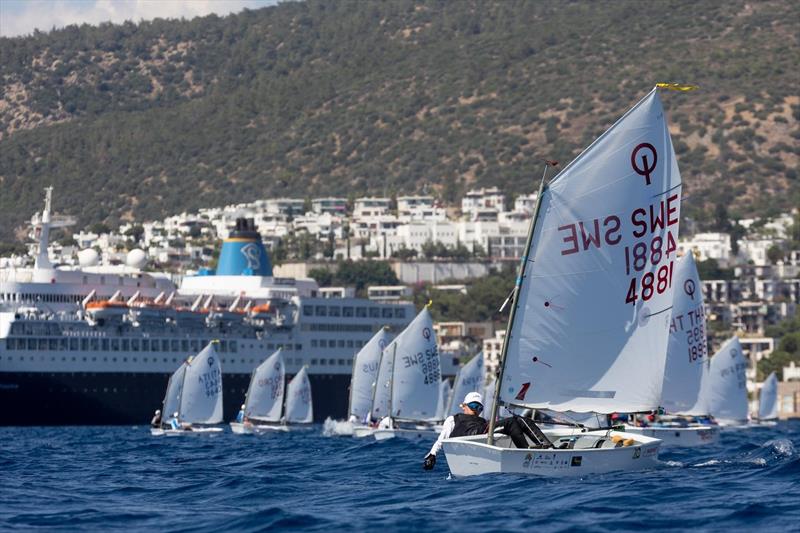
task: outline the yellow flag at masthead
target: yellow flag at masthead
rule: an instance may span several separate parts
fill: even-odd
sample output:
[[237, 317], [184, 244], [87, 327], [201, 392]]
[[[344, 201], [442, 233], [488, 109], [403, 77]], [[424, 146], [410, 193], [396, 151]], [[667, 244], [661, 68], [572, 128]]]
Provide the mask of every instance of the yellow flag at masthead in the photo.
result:
[[700, 86], [693, 85], [673, 83], [657, 83], [656, 86], [660, 88], [677, 91], [686, 92], [698, 89]]

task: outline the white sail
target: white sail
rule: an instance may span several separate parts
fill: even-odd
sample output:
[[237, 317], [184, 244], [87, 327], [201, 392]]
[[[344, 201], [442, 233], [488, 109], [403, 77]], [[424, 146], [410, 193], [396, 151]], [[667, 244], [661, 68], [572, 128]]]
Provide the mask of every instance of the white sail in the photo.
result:
[[681, 180], [659, 95], [655, 88], [571, 163], [543, 190], [525, 272], [519, 288], [514, 319], [509, 336], [499, 397], [507, 404], [564, 411], [609, 413], [643, 411], [658, 408], [661, 395], [672, 302], [672, 283], [680, 216]]
[[744, 357], [738, 337], [734, 336], [723, 344], [719, 350], [711, 359], [707, 393], [707, 398], [710, 414], [722, 423], [729, 422], [746, 422], [748, 418], [748, 401], [746, 385], [746, 373], [747, 363]]
[[212, 341], [196, 356], [188, 361], [184, 377], [180, 406], [180, 418], [182, 422], [201, 424], [216, 424], [222, 422], [222, 379], [221, 364], [215, 348], [217, 341]]
[[759, 398], [759, 407], [758, 418], [761, 420], [770, 420], [778, 418], [778, 407], [777, 402], [778, 390], [778, 381], [775, 372], [772, 372], [767, 378], [762, 385]]
[[246, 398], [245, 409], [245, 416], [251, 419], [270, 422], [278, 422], [281, 417], [284, 395], [285, 369], [280, 349], [269, 357], [256, 368], [252, 375]]
[[395, 346], [391, 406], [391, 417], [407, 420], [435, 420], [441, 376], [440, 356], [430, 314], [426, 306], [394, 342]]
[[287, 387], [285, 421], [291, 423], [313, 423], [313, 411], [311, 387], [306, 367], [303, 367], [294, 377], [289, 383]]
[[373, 384], [373, 397], [371, 413], [371, 418], [377, 420], [389, 415], [390, 411], [391, 393], [393, 373], [393, 357], [396, 350], [396, 344], [397, 338], [382, 351], [379, 367], [375, 382]]
[[[447, 415], [453, 415], [461, 412], [460, 405], [467, 393], [472, 392], [481, 392], [485, 401], [490, 398], [484, 393], [483, 387], [484, 379], [484, 373], [483, 352], [480, 352], [460, 369], [455, 379], [450, 404], [448, 410]], [[488, 413], [490, 410], [485, 407], [484, 413]], [[494, 389], [491, 392], [493, 398]]]
[[692, 253], [688, 253], [675, 263], [673, 279], [674, 291], [670, 331], [661, 406], [669, 413], [688, 415], [708, 415], [707, 408], [700, 402], [703, 374], [707, 373], [706, 362], [709, 356], [707, 352], [706, 325], [702, 292], [702, 286]]
[[450, 402], [450, 398], [452, 390], [449, 380], [446, 379], [442, 379], [439, 390], [439, 400], [437, 406], [435, 419], [440, 420], [444, 420], [448, 415], [446, 412]]
[[386, 347], [389, 335], [386, 329], [382, 327], [358, 353], [354, 359], [351, 382], [349, 415], [355, 415], [358, 420], [364, 420], [372, 407], [373, 395], [373, 389], [381, 359], [381, 353]]
[[177, 370], [172, 375], [169, 379], [165, 396], [163, 403], [162, 414], [162, 420], [166, 421], [178, 411], [180, 406], [180, 401], [184, 379], [184, 375], [188, 364], [184, 361]]
[[[494, 399], [496, 384], [496, 379], [493, 375], [483, 388], [482, 393], [484, 401], [484, 409], [482, 416], [488, 420], [491, 415], [494, 403]], [[459, 406], [463, 399], [459, 400]], [[460, 407], [458, 412], [461, 412]]]

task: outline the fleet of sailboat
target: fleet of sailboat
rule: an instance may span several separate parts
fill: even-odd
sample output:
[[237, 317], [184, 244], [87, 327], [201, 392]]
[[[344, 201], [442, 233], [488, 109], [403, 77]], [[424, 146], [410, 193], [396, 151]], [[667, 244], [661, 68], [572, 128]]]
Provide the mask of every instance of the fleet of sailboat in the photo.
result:
[[[745, 427], [749, 422], [745, 371], [747, 366], [738, 337], [733, 336], [709, 357], [702, 286], [692, 252], [680, 257], [677, 251], [681, 197], [681, 178], [657, 86], [548, 183], [546, 165], [518, 276], [497, 375], [487, 375], [483, 353], [479, 353], [461, 367], [452, 384], [442, 377], [439, 350], [428, 305], [394, 340], [383, 327], [354, 355], [347, 420], [338, 422], [336, 433], [384, 440], [396, 437], [434, 439], [446, 418], [460, 411], [458, 401], [472, 391], [482, 393], [489, 429], [485, 434], [443, 439], [443, 448], [453, 476], [468, 476], [492, 473], [517, 473], [558, 477], [655, 467], [661, 445], [694, 446], [710, 444], [719, 440], [719, 426]], [[163, 422], [151, 430], [155, 436], [222, 432], [222, 386], [220, 361], [213, 341], [199, 353], [183, 362], [169, 379], [163, 404]], [[254, 369], [239, 420], [229, 423], [235, 434], [283, 431], [313, 423], [312, 391], [305, 366], [288, 382], [280, 349]], [[542, 421], [543, 438], [526, 448], [515, 448], [508, 436], [493, 432], [498, 418], [522, 411], [534, 414], [532, 420]], [[771, 424], [778, 418], [777, 377], [773, 371], [761, 386], [756, 424]], [[625, 427], [616, 425], [619, 413], [632, 415]], [[648, 414], [652, 422], [644, 423], [636, 415]]]

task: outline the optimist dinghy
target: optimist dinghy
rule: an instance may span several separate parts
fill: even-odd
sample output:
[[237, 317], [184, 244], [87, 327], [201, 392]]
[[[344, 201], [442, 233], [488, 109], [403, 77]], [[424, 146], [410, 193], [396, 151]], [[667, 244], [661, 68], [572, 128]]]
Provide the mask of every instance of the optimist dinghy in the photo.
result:
[[[442, 420], [448, 416], [460, 413], [459, 402], [470, 392], [476, 392], [483, 393], [484, 373], [484, 361], [483, 352], [480, 352], [462, 367], [459, 370], [454, 380], [453, 389], [450, 395], [450, 401]], [[482, 394], [485, 399], [486, 394]]]
[[746, 370], [747, 366], [738, 337], [734, 336], [727, 340], [711, 359], [709, 373], [708, 385], [704, 390], [705, 400], [708, 404], [709, 412], [723, 428], [736, 429], [748, 428], [748, 401], [746, 385]]
[[372, 433], [376, 440], [385, 440], [397, 437], [412, 439], [428, 438], [435, 439], [438, 433], [434, 424], [442, 420], [436, 418], [441, 392], [441, 368], [436, 336], [434, 332], [432, 318], [426, 306], [409, 325], [390, 345], [382, 354], [382, 366], [385, 359], [392, 368], [389, 393], [386, 397], [388, 415], [380, 421], [379, 427]]
[[755, 421], [751, 421], [751, 424], [757, 426], [776, 426], [778, 417], [778, 406], [777, 402], [778, 396], [778, 383], [776, 374], [773, 371], [767, 378], [762, 385], [759, 396], [759, 406], [758, 415]]
[[713, 444], [719, 440], [720, 428], [716, 425], [692, 423], [693, 417], [709, 418], [708, 408], [701, 395], [703, 383], [708, 379], [708, 355], [702, 286], [692, 253], [688, 253], [676, 262], [673, 279], [674, 291], [670, 331], [661, 405], [669, 416], [659, 416], [657, 421], [645, 427], [626, 425], [625, 431], [661, 439], [664, 446], [692, 447]]
[[211, 341], [198, 355], [187, 360], [170, 378], [164, 402], [163, 412], [166, 417], [170, 413], [177, 414], [159, 428], [151, 428], [151, 434], [158, 436], [162, 435], [173, 436], [223, 433], [223, 428], [211, 426], [222, 422], [222, 377], [221, 364], [215, 348], [219, 341]]
[[609, 414], [615, 412], [643, 412], [659, 408], [668, 340], [681, 199], [681, 180], [659, 95], [656, 87], [546, 185], [543, 176], [514, 293], [487, 435], [449, 438], [442, 443], [452, 475], [465, 476], [493, 473], [517, 473], [559, 477], [655, 467], [661, 440], [622, 431], [584, 431], [569, 429], [551, 429], [543, 431], [555, 448], [515, 449], [508, 438], [494, 435], [495, 416], [500, 406]]
[[372, 396], [370, 412], [365, 416], [365, 420], [371, 423], [363, 426], [354, 426], [353, 431], [353, 436], [357, 438], [373, 437], [377, 427], [376, 421], [388, 416], [390, 412], [390, 405], [392, 389], [393, 363], [393, 352], [396, 339], [390, 345], [383, 348], [380, 353], [377, 372], [375, 380], [372, 386]]
[[265, 360], [253, 371], [248, 389], [244, 406], [242, 420], [229, 423], [234, 434], [253, 434], [271, 431], [287, 431], [286, 427], [281, 420], [284, 396], [285, 369], [280, 349]]

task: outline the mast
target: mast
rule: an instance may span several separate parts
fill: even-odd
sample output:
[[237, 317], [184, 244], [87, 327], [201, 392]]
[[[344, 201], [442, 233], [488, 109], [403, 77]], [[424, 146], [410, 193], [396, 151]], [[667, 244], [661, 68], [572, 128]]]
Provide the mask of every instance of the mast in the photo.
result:
[[551, 161], [546, 161], [538, 193], [536, 204], [527, 236], [525, 254], [521, 263], [512, 296], [513, 300], [500, 357], [499, 373], [495, 383], [494, 399], [490, 416], [487, 440], [487, 444], [494, 445], [494, 435], [495, 421], [499, 407], [500, 388], [501, 388], [507, 354], [512, 331], [512, 327], [518, 305], [518, 298], [527, 265], [536, 224], [541, 204], [543, 194], [545, 190], [545, 181], [548, 167], [551, 165]]
[[[392, 355], [392, 361], [391, 366], [392, 370], [392, 374], [390, 382], [390, 389], [388, 399], [388, 415], [392, 421], [393, 421], [392, 411], [393, 403], [394, 377], [394, 370], [396, 355], [397, 343], [394, 343], [394, 347]], [[392, 427], [394, 425], [392, 422]]]
[[346, 417], [348, 420], [352, 413], [353, 384], [353, 382], [356, 370], [357, 360], [357, 353], [353, 358], [352, 362], [351, 375], [351, 379], [349, 395], [348, 411]]
[[49, 234], [51, 219], [51, 206], [53, 186], [45, 188], [46, 195], [45, 200], [45, 207], [42, 213], [41, 226], [37, 254], [35, 261], [35, 269], [51, 269], [52, 265], [49, 260], [48, 254]]
[[[374, 412], [374, 403], [378, 388], [379, 384], [378, 381], [380, 377], [380, 370], [382, 363], [384, 355], [385, 350], [381, 350], [381, 356], [378, 363], [378, 369], [376, 373], [376, 376], [373, 382], [372, 391], [372, 402], [370, 406], [369, 419], [371, 423]], [[352, 397], [352, 390], [351, 392], [351, 399]]]

